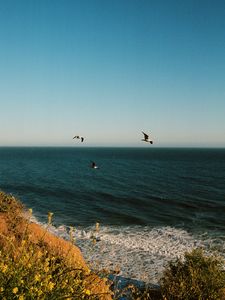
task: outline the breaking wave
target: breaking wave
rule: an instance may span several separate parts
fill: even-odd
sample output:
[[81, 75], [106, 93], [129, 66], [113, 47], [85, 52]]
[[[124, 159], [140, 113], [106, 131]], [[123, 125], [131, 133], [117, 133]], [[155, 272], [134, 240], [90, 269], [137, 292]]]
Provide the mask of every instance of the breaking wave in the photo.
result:
[[[172, 260], [183, 257], [184, 253], [188, 252], [197, 247], [201, 247], [208, 251], [217, 245], [217, 250], [223, 251], [225, 248], [224, 240], [219, 238], [215, 239], [209, 238], [207, 234], [196, 237], [184, 230], [167, 226], [154, 228], [138, 226], [122, 226], [118, 227], [110, 226], [104, 226], [96, 233], [95, 226], [83, 228], [75, 228], [73, 232], [75, 243], [81, 250], [85, 259], [89, 264], [91, 268], [104, 269], [114, 272], [121, 276], [142, 281], [149, 283], [158, 284], [160, 278], [167, 263]], [[57, 227], [53, 226], [49, 227], [50, 232], [64, 239], [69, 239], [69, 233], [70, 227], [63, 225]]]

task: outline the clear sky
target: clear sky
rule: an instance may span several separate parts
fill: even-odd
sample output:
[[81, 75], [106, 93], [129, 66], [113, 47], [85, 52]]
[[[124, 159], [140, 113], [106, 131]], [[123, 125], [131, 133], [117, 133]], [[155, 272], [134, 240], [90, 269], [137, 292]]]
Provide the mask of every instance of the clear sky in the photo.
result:
[[0, 146], [71, 146], [81, 144], [71, 138], [76, 134], [86, 136], [85, 146], [147, 146], [141, 140], [141, 130], [151, 133], [155, 146], [194, 146], [225, 147], [225, 0], [217, 0], [69, 0], [0, 0]]

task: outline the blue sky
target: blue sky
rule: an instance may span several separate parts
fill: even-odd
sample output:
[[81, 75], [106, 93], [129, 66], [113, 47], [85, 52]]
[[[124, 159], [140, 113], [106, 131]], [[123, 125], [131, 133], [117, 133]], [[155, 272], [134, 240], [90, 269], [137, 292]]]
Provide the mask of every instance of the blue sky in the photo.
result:
[[72, 139], [73, 135], [78, 134], [86, 137], [86, 143], [81, 146], [147, 146], [140, 141], [142, 130], [151, 133], [154, 140], [154, 146], [184, 146], [225, 147], [225, 1], [191, 0], [178, 1], [166, 0], [44, 0], [0, 0], [0, 146], [66, 146], [81, 145]]

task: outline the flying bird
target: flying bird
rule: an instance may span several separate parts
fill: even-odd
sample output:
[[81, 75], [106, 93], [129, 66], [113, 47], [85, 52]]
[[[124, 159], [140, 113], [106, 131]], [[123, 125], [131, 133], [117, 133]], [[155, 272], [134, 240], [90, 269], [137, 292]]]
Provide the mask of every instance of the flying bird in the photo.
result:
[[98, 169], [98, 167], [94, 161], [91, 161], [91, 168], [96, 169]]
[[81, 137], [77, 135], [72, 138], [74, 139], [81, 139], [81, 143], [82, 142], [84, 141], [84, 137], [81, 136]]
[[142, 131], [142, 132], [144, 136], [144, 139], [143, 137], [142, 141], [149, 142], [151, 144], [153, 144], [153, 141], [151, 140], [149, 140], [149, 135], [145, 133]]

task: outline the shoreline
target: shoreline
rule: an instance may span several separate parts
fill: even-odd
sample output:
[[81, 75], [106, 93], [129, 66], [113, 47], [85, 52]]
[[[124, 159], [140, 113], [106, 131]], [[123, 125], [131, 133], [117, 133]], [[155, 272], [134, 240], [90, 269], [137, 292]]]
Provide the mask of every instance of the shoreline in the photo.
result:
[[[123, 228], [124, 232], [120, 226], [116, 229], [109, 226], [103, 226], [100, 224], [99, 232], [96, 234], [94, 225], [87, 228], [76, 227], [74, 237], [77, 245], [81, 251], [84, 258], [88, 263], [93, 266], [93, 269], [97, 268], [110, 270], [113, 276], [116, 272], [118, 277], [124, 278], [124, 281], [136, 281], [146, 285], [159, 286], [159, 281], [167, 263], [183, 256], [185, 252], [189, 252], [196, 248], [201, 248], [205, 250], [209, 253], [213, 250], [213, 240], [205, 239], [201, 239], [201, 236], [197, 237], [182, 229], [178, 229], [170, 227], [150, 228], [144, 232], [140, 226], [136, 227], [142, 231], [136, 231], [129, 232], [131, 227]], [[49, 227], [49, 231], [55, 235], [63, 239], [68, 241], [70, 237], [69, 231], [70, 227], [64, 224]], [[33, 221], [46, 228], [46, 223], [41, 223], [35, 217]], [[97, 238], [94, 246], [93, 244], [93, 237]], [[132, 237], [132, 243], [130, 239]]]

